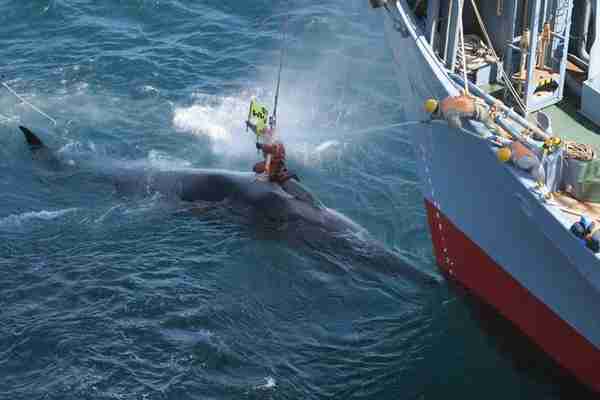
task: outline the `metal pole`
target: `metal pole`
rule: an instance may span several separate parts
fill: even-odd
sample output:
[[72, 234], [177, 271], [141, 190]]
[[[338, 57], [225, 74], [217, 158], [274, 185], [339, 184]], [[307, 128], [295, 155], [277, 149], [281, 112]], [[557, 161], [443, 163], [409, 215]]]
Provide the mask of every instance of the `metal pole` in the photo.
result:
[[464, 31], [463, 18], [464, 0], [461, 0], [460, 7], [459, 19], [460, 37], [461, 42], [462, 64], [464, 84], [464, 91], [467, 96], [469, 93], [469, 88], [467, 82], [468, 82], [467, 75], [467, 65], [465, 49], [465, 36]]
[[[508, 107], [503, 103], [483, 91], [475, 85], [468, 82], [470, 89], [474, 94], [483, 99], [490, 106], [494, 106], [504, 112], [513, 120], [524, 128], [530, 130], [542, 140], [550, 139], [550, 135], [534, 124], [522, 117], [512, 109]], [[464, 86], [464, 80], [458, 75], [450, 72], [449, 75], [459, 86]]]
[[280, 62], [278, 74], [274, 103], [274, 107], [273, 111], [271, 129], [275, 128], [276, 125], [278, 101], [280, 88], [281, 76], [283, 65], [284, 54], [285, 50], [286, 34], [287, 26], [289, 18], [289, 14], [284, 24], [282, 35], [282, 42], [280, 56]]

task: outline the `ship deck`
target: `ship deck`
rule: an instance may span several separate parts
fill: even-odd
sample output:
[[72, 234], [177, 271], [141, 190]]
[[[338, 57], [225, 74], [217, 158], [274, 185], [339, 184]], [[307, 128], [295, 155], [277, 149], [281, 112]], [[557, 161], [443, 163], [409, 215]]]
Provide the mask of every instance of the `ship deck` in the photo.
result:
[[600, 128], [594, 124], [578, 112], [578, 106], [574, 100], [569, 97], [565, 97], [565, 99], [559, 103], [542, 110], [551, 118], [553, 134], [570, 140], [574, 140], [581, 143], [590, 144], [600, 151]]

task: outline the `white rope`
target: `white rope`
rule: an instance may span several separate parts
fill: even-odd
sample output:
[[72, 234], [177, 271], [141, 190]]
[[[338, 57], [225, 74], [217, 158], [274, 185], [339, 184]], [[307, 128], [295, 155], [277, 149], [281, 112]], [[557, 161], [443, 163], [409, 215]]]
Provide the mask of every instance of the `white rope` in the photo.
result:
[[387, 125], [381, 126], [372, 127], [360, 130], [345, 132], [342, 133], [342, 136], [353, 136], [368, 133], [372, 133], [380, 131], [385, 131], [394, 128], [413, 125], [419, 124], [424, 121], [418, 121], [409, 121]]
[[[425, 124], [443, 124], [441, 120], [413, 120], [409, 121], [382, 126], [378, 126], [360, 130], [345, 132], [341, 133], [337, 138], [352, 138], [358, 135], [362, 134], [380, 132], [387, 133], [390, 129], [394, 128], [411, 126]], [[493, 136], [487, 137], [483, 137], [479, 134], [463, 128], [461, 131], [479, 140], [485, 141], [497, 146], [506, 144], [500, 139], [499, 144], [493, 141], [500, 138]]]
[[56, 120], [26, 100], [11, 88], [7, 83], [3, 82], [1, 84], [12, 94], [18, 99], [22, 102], [30, 107], [35, 111], [49, 120], [56, 126], [57, 124]]
[[[512, 84], [501, 63], [498, 62], [498, 66], [500, 70], [505, 82], [508, 89], [510, 91], [519, 107], [526, 114], [526, 107], [520, 98], [516, 90]], [[472, 5], [479, 24], [485, 37], [487, 44], [493, 53], [494, 57], [498, 61], [500, 60], [496, 53], [484, 23], [480, 14], [475, 0], [471, 0]]]

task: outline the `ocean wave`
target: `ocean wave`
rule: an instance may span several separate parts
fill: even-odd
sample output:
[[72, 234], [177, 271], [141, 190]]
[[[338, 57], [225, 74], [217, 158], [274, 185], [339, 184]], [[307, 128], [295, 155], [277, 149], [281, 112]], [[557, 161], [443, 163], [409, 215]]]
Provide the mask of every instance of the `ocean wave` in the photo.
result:
[[140, 89], [145, 93], [160, 93], [160, 90], [156, 88], [151, 85], [145, 85]]
[[20, 214], [13, 214], [6, 217], [0, 219], [0, 227], [13, 226], [20, 226], [31, 221], [36, 220], [51, 220], [62, 217], [66, 214], [73, 212], [77, 210], [77, 208], [70, 208], [66, 209], [53, 211], [41, 210], [43, 211], [33, 211], [27, 212]]

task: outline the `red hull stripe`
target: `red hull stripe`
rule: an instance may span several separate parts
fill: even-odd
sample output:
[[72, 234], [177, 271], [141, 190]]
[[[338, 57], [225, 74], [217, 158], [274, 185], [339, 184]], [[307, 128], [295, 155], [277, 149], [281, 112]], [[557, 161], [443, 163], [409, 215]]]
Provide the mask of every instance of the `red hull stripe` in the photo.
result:
[[600, 393], [600, 350], [577, 332], [498, 265], [479, 247], [462, 232], [431, 203], [425, 200], [434, 249], [438, 265], [445, 272], [495, 308], [506, 318], [510, 320], [561, 365], [571, 372], [581, 381]]

